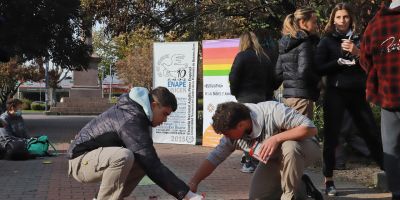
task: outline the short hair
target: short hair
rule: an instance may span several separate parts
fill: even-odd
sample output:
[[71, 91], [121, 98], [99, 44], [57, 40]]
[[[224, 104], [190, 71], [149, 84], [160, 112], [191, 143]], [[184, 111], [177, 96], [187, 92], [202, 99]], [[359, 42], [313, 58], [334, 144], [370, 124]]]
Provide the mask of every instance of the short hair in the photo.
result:
[[11, 108], [16, 108], [17, 106], [22, 104], [23, 102], [21, 100], [17, 99], [9, 99], [8, 101], [7, 99], [6, 106], [7, 111], [11, 110]]
[[170, 108], [174, 111], [176, 111], [177, 107], [177, 101], [175, 95], [168, 90], [167, 88], [163, 87], [160, 86], [155, 88], [150, 91], [149, 96], [151, 102], [157, 101], [158, 102], [164, 107], [172, 107]]
[[234, 129], [240, 121], [251, 119], [250, 114], [250, 109], [243, 104], [235, 102], [226, 102], [218, 105], [216, 110], [212, 118], [213, 122], [212, 121], [212, 126], [215, 132], [219, 134], [223, 134], [229, 130]]

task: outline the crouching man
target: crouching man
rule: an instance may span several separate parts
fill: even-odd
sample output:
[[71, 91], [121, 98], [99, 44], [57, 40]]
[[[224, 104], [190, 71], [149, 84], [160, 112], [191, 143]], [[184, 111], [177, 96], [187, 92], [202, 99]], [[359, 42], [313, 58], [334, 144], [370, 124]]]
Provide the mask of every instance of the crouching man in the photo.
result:
[[150, 131], [150, 127], [155, 127], [165, 122], [170, 114], [177, 109], [177, 102], [175, 96], [167, 89], [163, 87], [158, 87], [150, 91], [144, 88], [136, 87], [131, 90], [129, 94], [125, 94], [120, 97], [116, 105], [115, 105], [91, 121], [79, 132], [70, 146], [68, 151], [69, 163], [69, 175], [71, 175], [78, 181], [82, 183], [97, 182], [101, 182], [100, 188], [97, 196], [97, 200], [117, 200], [122, 199], [130, 195], [141, 179], [146, 175], [164, 190], [178, 199], [203, 199], [200, 195], [190, 192], [188, 186], [164, 165], [161, 162], [153, 145]]
[[260, 143], [260, 151], [259, 156], [263, 162], [259, 162], [251, 181], [249, 199], [271, 199], [292, 200], [297, 198], [297, 192], [300, 191], [300, 185], [305, 167], [316, 161], [320, 156], [320, 149], [315, 137], [317, 130], [311, 120], [304, 116], [278, 102], [268, 101], [255, 104], [242, 104], [234, 102], [230, 102], [219, 104], [213, 118], [212, 126], [217, 133], [224, 135], [219, 144], [208, 156], [191, 179], [189, 183], [192, 192], [196, 192], [200, 182], [211, 174], [219, 164], [223, 161], [236, 149], [248, 150], [253, 146], [254, 142]]

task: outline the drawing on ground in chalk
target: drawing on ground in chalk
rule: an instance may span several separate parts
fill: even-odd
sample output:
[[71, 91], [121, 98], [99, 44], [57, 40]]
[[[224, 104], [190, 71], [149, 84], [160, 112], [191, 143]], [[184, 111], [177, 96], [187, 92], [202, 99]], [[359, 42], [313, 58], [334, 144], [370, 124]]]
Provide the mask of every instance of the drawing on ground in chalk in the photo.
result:
[[172, 56], [169, 55], [171, 54], [167, 54], [162, 56], [158, 59], [156, 70], [157, 75], [160, 77], [182, 78], [186, 76], [187, 71], [186, 70], [188, 66], [188, 63], [185, 63], [185, 55], [181, 54], [172, 54]]

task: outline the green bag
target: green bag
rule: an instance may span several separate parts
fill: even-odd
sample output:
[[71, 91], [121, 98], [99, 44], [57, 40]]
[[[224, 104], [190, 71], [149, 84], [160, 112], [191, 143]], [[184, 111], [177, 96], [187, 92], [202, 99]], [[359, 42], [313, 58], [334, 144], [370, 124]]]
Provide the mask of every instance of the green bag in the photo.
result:
[[53, 145], [49, 142], [48, 137], [49, 136], [43, 135], [41, 136], [29, 139], [27, 143], [27, 148], [29, 153], [36, 156], [49, 156], [50, 154], [49, 155], [48, 151], [50, 145], [56, 152], [56, 150]]

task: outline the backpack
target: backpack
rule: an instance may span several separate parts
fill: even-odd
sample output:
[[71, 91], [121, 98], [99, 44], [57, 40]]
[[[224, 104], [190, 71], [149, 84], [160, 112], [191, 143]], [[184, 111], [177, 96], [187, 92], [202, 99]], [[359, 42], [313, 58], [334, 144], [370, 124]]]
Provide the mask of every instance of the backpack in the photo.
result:
[[56, 152], [56, 150], [53, 145], [49, 142], [48, 137], [49, 136], [43, 135], [41, 136], [32, 138], [28, 140], [27, 145], [27, 149], [30, 154], [33, 155], [42, 157], [43, 156], [49, 156], [52, 154], [48, 153], [49, 146], [51, 146]]
[[5, 146], [4, 159], [9, 160], [25, 160], [33, 158], [33, 157], [28, 151], [26, 147], [26, 140], [22, 139], [18, 139], [16, 140], [9, 140], [6, 144]]

